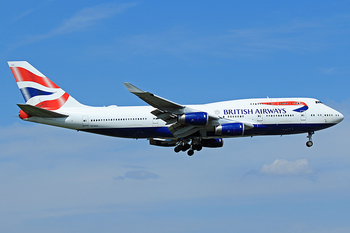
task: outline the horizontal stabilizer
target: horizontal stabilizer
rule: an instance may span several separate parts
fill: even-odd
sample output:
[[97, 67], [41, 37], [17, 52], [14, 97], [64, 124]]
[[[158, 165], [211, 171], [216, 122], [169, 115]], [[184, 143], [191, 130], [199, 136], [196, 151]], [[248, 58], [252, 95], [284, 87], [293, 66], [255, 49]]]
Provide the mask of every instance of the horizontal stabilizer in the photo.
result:
[[68, 115], [66, 115], [58, 113], [48, 110], [31, 105], [25, 104], [17, 104], [24, 112], [31, 116], [47, 118], [61, 118], [68, 117]]

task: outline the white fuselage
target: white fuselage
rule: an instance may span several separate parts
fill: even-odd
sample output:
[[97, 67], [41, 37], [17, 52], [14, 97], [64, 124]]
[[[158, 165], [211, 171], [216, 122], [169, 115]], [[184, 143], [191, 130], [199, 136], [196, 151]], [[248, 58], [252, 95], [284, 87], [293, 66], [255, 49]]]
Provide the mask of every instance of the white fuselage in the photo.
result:
[[[337, 111], [312, 98], [268, 98], [264, 99], [249, 99], [226, 101], [200, 105], [188, 105], [188, 107], [219, 117], [221, 124], [233, 122], [238, 122], [249, 123], [255, 126], [254, 129], [245, 131], [244, 136], [262, 135], [266, 134], [271, 135], [290, 134], [315, 131], [326, 128], [338, 123], [343, 119], [343, 115]], [[156, 133], [155, 129], [168, 127], [164, 121], [156, 118], [151, 112], [156, 109], [150, 106], [120, 107], [115, 106], [103, 107], [95, 107], [84, 106], [80, 107], [63, 107], [56, 112], [69, 115], [67, 118], [51, 118], [31, 117], [24, 120], [73, 129], [119, 137], [138, 138], [172, 138], [171, 134], [162, 134]], [[294, 111], [302, 107], [306, 108], [306, 110]], [[208, 138], [215, 136], [209, 134]], [[210, 127], [206, 130], [210, 131]]]
[[195, 150], [199, 151], [204, 147], [214, 148], [223, 146], [223, 138], [263, 135], [277, 135], [307, 133], [309, 141], [305, 144], [309, 147], [313, 145], [312, 136], [315, 131], [330, 127], [343, 120], [343, 115], [335, 110], [312, 98], [270, 98], [234, 100], [200, 105], [182, 105], [145, 91], [127, 82], [123, 83], [127, 90], [148, 104], [150, 106], [130, 107], [119, 107], [115, 106], [103, 107], [92, 107], [84, 105], [79, 102], [26, 61], [9, 61], [8, 63], [26, 103], [17, 105], [20, 107], [19, 117], [24, 120], [82, 131], [115, 137], [132, 138], [148, 138], [150, 145], [173, 147], [175, 152], [186, 151], [191, 157]]

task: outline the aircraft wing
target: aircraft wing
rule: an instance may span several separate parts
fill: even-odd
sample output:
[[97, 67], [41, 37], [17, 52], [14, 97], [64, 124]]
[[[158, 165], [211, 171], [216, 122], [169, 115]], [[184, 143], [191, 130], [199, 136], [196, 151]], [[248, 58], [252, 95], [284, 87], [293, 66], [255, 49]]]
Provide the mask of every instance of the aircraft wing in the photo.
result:
[[[161, 119], [165, 121], [167, 125], [172, 125], [168, 128], [173, 134], [177, 138], [186, 137], [198, 131], [202, 132], [203, 127], [199, 126], [192, 126], [182, 124], [178, 122], [178, 117], [184, 113], [197, 112], [202, 112], [179, 104], [142, 90], [129, 83], [124, 82], [125, 87], [133, 94], [134, 94], [147, 103], [155, 108], [151, 113], [157, 117], [157, 119]], [[215, 126], [219, 125], [218, 120], [220, 119], [214, 115], [208, 114], [209, 120], [209, 124]]]
[[150, 105], [158, 109], [170, 112], [177, 114], [179, 114], [183, 113], [183, 109], [186, 107], [181, 105], [165, 99], [148, 92], [146, 92], [142, 90], [127, 82], [124, 82], [125, 87], [131, 92]]

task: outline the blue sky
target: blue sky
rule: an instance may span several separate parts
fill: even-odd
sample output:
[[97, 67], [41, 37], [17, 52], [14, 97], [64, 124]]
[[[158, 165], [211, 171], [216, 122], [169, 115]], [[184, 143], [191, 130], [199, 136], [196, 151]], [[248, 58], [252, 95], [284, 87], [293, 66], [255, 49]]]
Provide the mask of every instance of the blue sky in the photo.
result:
[[[0, 9], [0, 71], [2, 78], [3, 111], [0, 126], [0, 229], [4, 232], [183, 232], [349, 232], [350, 198], [349, 118], [350, 30], [350, 3], [346, 1], [219, 1], [130, 1], [14, 1], [2, 2]], [[332, 128], [315, 133], [313, 148], [305, 148], [306, 135], [242, 138], [225, 140], [224, 148], [203, 150], [192, 157], [173, 153], [172, 149], [149, 146], [146, 140], [132, 140], [112, 138], [23, 122], [17, 116], [19, 110], [16, 104], [24, 102], [7, 64], [8, 60], [26, 60], [79, 101], [91, 106], [116, 105], [146, 105], [128, 92], [121, 82], [130, 82], [143, 89], [182, 104], [192, 104], [253, 97], [314, 97], [343, 113], [345, 118], [342, 123]]]

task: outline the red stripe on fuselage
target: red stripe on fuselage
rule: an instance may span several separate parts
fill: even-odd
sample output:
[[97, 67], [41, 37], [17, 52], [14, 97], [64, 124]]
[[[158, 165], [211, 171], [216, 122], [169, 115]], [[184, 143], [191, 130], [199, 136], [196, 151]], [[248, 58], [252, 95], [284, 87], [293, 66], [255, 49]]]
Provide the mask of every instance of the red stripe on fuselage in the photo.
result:
[[303, 102], [295, 101], [283, 101], [279, 102], [264, 102], [259, 104], [270, 105], [302, 105], [307, 106], [307, 104]]
[[69, 94], [68, 93], [64, 93], [60, 98], [54, 100], [50, 100], [41, 102], [35, 106], [49, 110], [56, 110], [60, 108], [68, 99], [69, 98]]
[[13, 74], [16, 80], [16, 82], [30, 81], [33, 82], [40, 84], [46, 87], [53, 88], [59, 88], [59, 87], [46, 77], [44, 77], [38, 76], [27, 70], [23, 68], [19, 67], [10, 67]]

